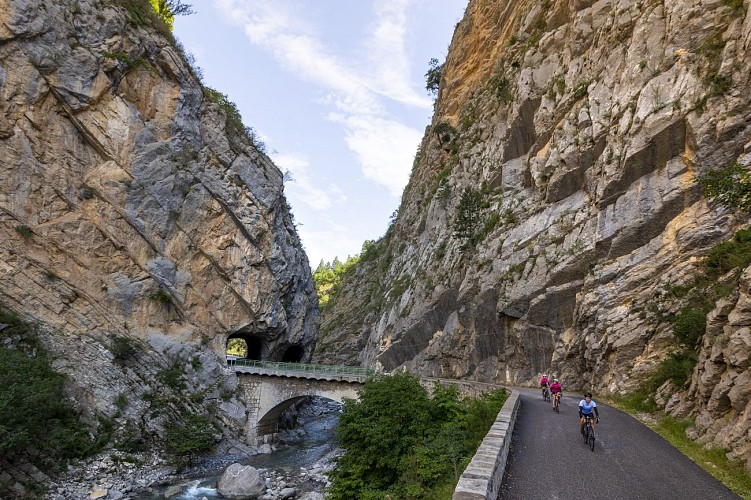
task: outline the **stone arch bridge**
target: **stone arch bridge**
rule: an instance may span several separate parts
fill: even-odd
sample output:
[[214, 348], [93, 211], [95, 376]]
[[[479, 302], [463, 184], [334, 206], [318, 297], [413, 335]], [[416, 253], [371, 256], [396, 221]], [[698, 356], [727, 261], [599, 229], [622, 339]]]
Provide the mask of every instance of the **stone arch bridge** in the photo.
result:
[[278, 420], [281, 414], [293, 404], [308, 396], [318, 396], [342, 403], [344, 398], [357, 399], [357, 391], [367, 379], [375, 374], [373, 370], [361, 367], [317, 365], [297, 363], [272, 362], [237, 359], [228, 361], [229, 367], [235, 371], [249, 406], [249, 413], [245, 431], [247, 443], [253, 446], [276, 440], [278, 432]]
[[[361, 367], [307, 364], [291, 362], [273, 362], [242, 359], [229, 359], [228, 364], [236, 373], [249, 406], [249, 414], [245, 429], [246, 440], [252, 447], [276, 440], [278, 436], [278, 421], [281, 414], [293, 404], [309, 396], [318, 396], [342, 403], [344, 398], [358, 399], [357, 392], [365, 381], [377, 373], [373, 370]], [[475, 397], [499, 386], [473, 381], [420, 377], [420, 383], [430, 391], [436, 383], [457, 387], [461, 395]]]

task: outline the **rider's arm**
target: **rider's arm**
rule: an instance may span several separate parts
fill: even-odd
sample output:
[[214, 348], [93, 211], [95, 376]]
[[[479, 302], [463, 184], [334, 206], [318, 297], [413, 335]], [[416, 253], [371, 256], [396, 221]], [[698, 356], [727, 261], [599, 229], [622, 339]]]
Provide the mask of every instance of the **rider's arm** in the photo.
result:
[[596, 417], [599, 418], [599, 415], [597, 406], [594, 406], [594, 412]]
[[583, 417], [583, 413], [582, 409], [583, 409], [581, 405], [579, 405], [578, 409], [579, 417], [581, 418]]

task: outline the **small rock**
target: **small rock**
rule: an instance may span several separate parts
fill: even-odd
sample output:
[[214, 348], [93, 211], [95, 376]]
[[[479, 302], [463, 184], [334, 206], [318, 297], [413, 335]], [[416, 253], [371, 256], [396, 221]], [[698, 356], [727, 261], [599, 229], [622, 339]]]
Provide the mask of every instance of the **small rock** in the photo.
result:
[[283, 488], [280, 493], [280, 497], [283, 499], [286, 499], [294, 497], [296, 493], [296, 489], [294, 488], [288, 487], [290, 488]]
[[323, 494], [318, 492], [305, 492], [300, 498], [300, 500], [324, 500], [324, 497], [325, 498]]
[[273, 452], [271, 445], [267, 443], [262, 445], [258, 448], [258, 452], [261, 454], [269, 454]]
[[108, 490], [103, 488], [99, 488], [94, 490], [89, 493], [89, 499], [92, 500], [97, 500], [106, 497], [108, 494]]
[[182, 489], [181, 486], [177, 485], [173, 485], [166, 489], [163, 495], [165, 499], [166, 498], [170, 498], [174, 496], [176, 496], [182, 493]]

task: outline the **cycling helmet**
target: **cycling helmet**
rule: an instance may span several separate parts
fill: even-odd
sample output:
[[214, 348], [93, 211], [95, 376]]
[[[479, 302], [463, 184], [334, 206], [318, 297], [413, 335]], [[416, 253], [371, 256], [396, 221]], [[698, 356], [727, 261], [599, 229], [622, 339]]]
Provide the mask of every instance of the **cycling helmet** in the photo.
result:
[[592, 393], [588, 391], [584, 395], [585, 399], [587, 397], [591, 398], [592, 397]]
[[558, 380], [559, 379], [555, 378], [554, 377], [553, 382], [558, 382]]

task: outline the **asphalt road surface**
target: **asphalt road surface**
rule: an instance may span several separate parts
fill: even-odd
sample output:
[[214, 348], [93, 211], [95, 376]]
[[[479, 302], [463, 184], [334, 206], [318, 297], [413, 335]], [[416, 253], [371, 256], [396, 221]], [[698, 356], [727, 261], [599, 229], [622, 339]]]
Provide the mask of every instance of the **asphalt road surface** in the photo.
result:
[[738, 496], [673, 447], [650, 429], [625, 413], [597, 402], [601, 422], [596, 428], [596, 444], [593, 452], [585, 445], [578, 426], [578, 403], [582, 399], [581, 394], [564, 395], [561, 401], [560, 413], [556, 414], [548, 402], [543, 402], [540, 390], [518, 389], [521, 393], [521, 403], [512, 439], [511, 450], [499, 498], [508, 500], [569, 499], [595, 500], [616, 499], [663, 500], [701, 500], [740, 499]]

